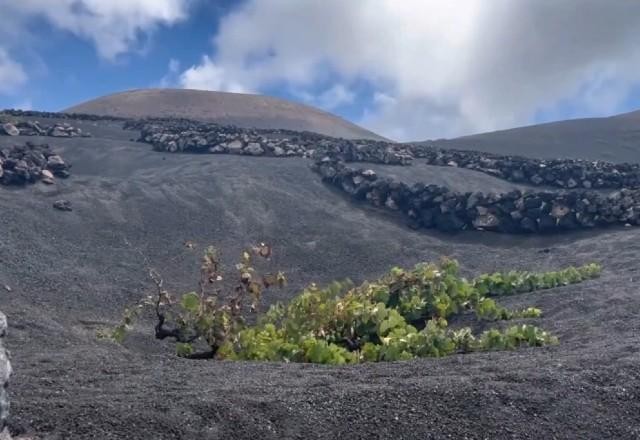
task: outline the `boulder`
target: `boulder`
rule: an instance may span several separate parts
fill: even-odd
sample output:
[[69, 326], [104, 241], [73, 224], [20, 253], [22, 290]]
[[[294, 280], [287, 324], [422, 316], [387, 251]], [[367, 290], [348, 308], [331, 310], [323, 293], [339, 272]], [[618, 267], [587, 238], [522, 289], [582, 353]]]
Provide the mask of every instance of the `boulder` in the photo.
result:
[[239, 154], [242, 150], [244, 145], [242, 141], [237, 139], [226, 144], [226, 147], [230, 154]]
[[519, 225], [522, 231], [525, 232], [536, 232], [537, 230], [537, 225], [536, 221], [529, 217], [525, 217], [521, 219]]
[[70, 201], [62, 199], [58, 200], [56, 200], [53, 204], [53, 208], [62, 211], [72, 211], [72, 206]]
[[495, 215], [491, 213], [486, 213], [479, 216], [472, 221], [474, 228], [479, 229], [495, 229], [499, 228], [501, 223], [499, 218]]
[[217, 146], [210, 147], [209, 150], [210, 153], [217, 154], [225, 153], [226, 151], [225, 147], [221, 145], [215, 145]]
[[54, 176], [52, 172], [46, 169], [41, 171], [41, 181], [46, 184], [53, 184], [54, 182]]
[[386, 201], [385, 200], [385, 205], [388, 209], [393, 210], [397, 210], [399, 209], [396, 202], [395, 201], [392, 197], [388, 197]]
[[69, 137], [71, 136], [69, 132], [67, 131], [62, 127], [55, 125], [57, 126], [54, 126], [49, 129], [47, 134], [52, 137]]
[[375, 171], [370, 169], [368, 169], [361, 172], [362, 176], [369, 180], [375, 180], [375, 179], [377, 176]]
[[571, 212], [571, 208], [563, 204], [556, 203], [553, 207], [552, 207], [550, 215], [553, 217], [558, 218], [562, 218], [564, 217]]
[[540, 176], [537, 173], [530, 178], [531, 183], [532, 183], [535, 185], [541, 185], [543, 182], [544, 184], [544, 179]]
[[248, 144], [246, 148], [244, 150], [245, 152], [251, 155], [258, 156], [264, 154], [264, 150], [260, 144], [256, 142], [253, 142]]
[[10, 123], [6, 123], [2, 125], [2, 130], [4, 134], [11, 136], [16, 136], [20, 135], [20, 130], [12, 124]]
[[525, 176], [524, 172], [520, 169], [516, 169], [511, 172], [511, 180], [518, 182], [523, 181], [525, 180]]

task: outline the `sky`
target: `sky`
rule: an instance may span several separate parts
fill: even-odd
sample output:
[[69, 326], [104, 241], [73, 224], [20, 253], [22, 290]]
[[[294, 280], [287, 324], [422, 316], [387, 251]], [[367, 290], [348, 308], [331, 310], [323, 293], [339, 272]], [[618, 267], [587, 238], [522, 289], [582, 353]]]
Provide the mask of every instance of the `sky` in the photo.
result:
[[561, 0], [188, 0], [0, 0], [0, 107], [56, 111], [95, 97], [134, 88], [169, 87], [267, 94], [319, 107], [395, 140], [407, 141], [450, 137], [569, 118], [603, 116], [640, 109], [640, 0]]

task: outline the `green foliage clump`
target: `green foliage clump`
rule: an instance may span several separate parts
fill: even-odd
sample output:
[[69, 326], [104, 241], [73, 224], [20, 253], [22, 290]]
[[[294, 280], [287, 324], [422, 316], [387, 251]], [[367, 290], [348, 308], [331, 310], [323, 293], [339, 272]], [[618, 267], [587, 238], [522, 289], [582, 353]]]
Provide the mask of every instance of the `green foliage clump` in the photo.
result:
[[[379, 280], [355, 286], [349, 281], [332, 283], [325, 287], [312, 284], [286, 304], [276, 303], [263, 314], [255, 325], [247, 326], [240, 314], [242, 298], [249, 296], [253, 299], [252, 310], [256, 308], [262, 291], [272, 285], [285, 282], [282, 274], [259, 279], [251, 265], [251, 252], [245, 252], [238, 266], [239, 281], [231, 300], [221, 304], [221, 290], [208, 291], [203, 286], [221, 279], [217, 255], [205, 253], [199, 292], [186, 293], [177, 301], [171, 300], [158, 284], [158, 298], [149, 297], [148, 301], [158, 310], [159, 304], [169, 308], [176, 306], [178, 313], [158, 312], [159, 326], [170, 316], [174, 326], [163, 331], [176, 340], [178, 355], [197, 358], [194, 348], [196, 342], [203, 341], [211, 348], [211, 355], [221, 359], [264, 361], [304, 362], [339, 365], [363, 362], [394, 361], [423, 357], [439, 357], [457, 353], [487, 350], [509, 350], [524, 346], [538, 347], [557, 343], [558, 339], [535, 325], [519, 323], [508, 327], [500, 323], [488, 328], [488, 322], [535, 318], [542, 315], [541, 309], [530, 307], [519, 310], [510, 310], [498, 304], [492, 297], [532, 291], [576, 283], [599, 276], [601, 268], [594, 264], [547, 273], [513, 272], [482, 275], [471, 281], [460, 276], [457, 261], [443, 258], [439, 263], [420, 264], [409, 270], [395, 267]], [[486, 329], [475, 335], [470, 327], [450, 327], [449, 321], [472, 315], [480, 327]], [[128, 327], [132, 320], [126, 311], [122, 326]], [[116, 327], [113, 337], [124, 335], [124, 331]], [[260, 254], [260, 247], [253, 252]]]
[[[279, 304], [271, 307], [257, 325], [240, 331], [236, 338], [230, 338], [221, 349], [220, 357], [239, 360], [260, 360], [343, 364], [347, 363], [402, 360], [418, 357], [439, 357], [458, 352], [499, 349], [514, 349], [522, 345], [537, 346], [556, 344], [558, 339], [543, 330], [530, 324], [513, 325], [502, 330], [493, 327], [476, 336], [470, 328], [449, 329], [448, 319], [463, 314], [473, 313], [478, 320], [485, 321], [536, 318], [541, 316], [541, 310], [533, 307], [512, 311], [499, 305], [486, 295], [493, 292], [480, 286], [478, 280], [486, 280], [484, 276], [470, 282], [459, 276], [457, 262], [444, 258], [439, 264], [421, 264], [410, 270], [394, 268], [380, 280], [354, 287], [349, 283], [334, 283], [325, 288], [311, 285], [286, 305]], [[568, 269], [550, 274], [524, 274], [509, 285], [521, 292], [578, 282], [598, 275], [601, 269], [593, 264], [576, 269]], [[520, 280], [534, 280], [524, 289]], [[516, 293], [503, 286], [502, 292]]]
[[493, 296], [500, 296], [528, 292], [579, 283], [586, 280], [599, 277], [602, 269], [600, 265], [593, 263], [576, 268], [571, 267], [558, 271], [539, 273], [520, 271], [513, 271], [502, 273], [485, 274], [478, 277], [473, 280], [473, 285], [482, 295]]

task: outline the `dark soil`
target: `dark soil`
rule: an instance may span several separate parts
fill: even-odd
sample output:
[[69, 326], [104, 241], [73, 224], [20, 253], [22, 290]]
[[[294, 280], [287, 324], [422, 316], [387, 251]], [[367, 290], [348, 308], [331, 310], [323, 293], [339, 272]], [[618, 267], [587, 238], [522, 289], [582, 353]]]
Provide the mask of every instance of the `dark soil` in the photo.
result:
[[[0, 188], [0, 309], [8, 315], [11, 331], [7, 342], [13, 354], [12, 421], [13, 430], [46, 439], [611, 439], [640, 439], [640, 229], [620, 229], [555, 236], [511, 236], [474, 232], [451, 236], [411, 230], [390, 214], [351, 202], [321, 183], [305, 160], [218, 155], [157, 154], [147, 145], [128, 142], [132, 135], [113, 122], [71, 123], [95, 135], [88, 139], [0, 138], [0, 145], [26, 141], [47, 141], [73, 165], [71, 178], [49, 186], [39, 184], [21, 188]], [[184, 360], [174, 357], [171, 346], [153, 341], [148, 320], [121, 346], [96, 339], [95, 332], [102, 326], [116, 323], [124, 307], [150, 291], [143, 254], [162, 274], [170, 287], [180, 291], [194, 287], [199, 253], [208, 243], [218, 245], [230, 266], [243, 246], [262, 240], [274, 245], [273, 267], [285, 270], [291, 282], [287, 290], [268, 293], [267, 302], [289, 298], [305, 284], [349, 277], [355, 281], [377, 277], [394, 265], [409, 265], [447, 255], [457, 258], [468, 275], [500, 269], [545, 270], [596, 261], [606, 268], [601, 279], [574, 286], [512, 297], [502, 302], [508, 306], [525, 305], [543, 308], [544, 316], [534, 322], [554, 333], [562, 340], [560, 346], [348, 367]], [[511, 185], [474, 172], [432, 167], [415, 171], [464, 190], [470, 187], [485, 190]], [[73, 212], [55, 211], [50, 205], [59, 198], [71, 201]], [[187, 239], [197, 243], [193, 251], [183, 246]], [[409, 169], [388, 168], [391, 173], [407, 173]]]

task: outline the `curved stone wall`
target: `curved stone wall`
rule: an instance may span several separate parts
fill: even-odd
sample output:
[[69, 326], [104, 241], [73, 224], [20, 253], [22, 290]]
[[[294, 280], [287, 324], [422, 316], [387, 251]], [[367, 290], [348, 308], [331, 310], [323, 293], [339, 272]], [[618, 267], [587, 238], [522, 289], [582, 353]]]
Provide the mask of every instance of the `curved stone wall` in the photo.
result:
[[308, 132], [297, 132], [285, 130], [251, 130], [230, 126], [223, 126], [183, 120], [146, 120], [125, 122], [124, 128], [140, 130], [141, 134], [139, 140], [151, 144], [156, 151], [225, 154], [237, 154], [259, 156], [296, 157], [317, 157], [329, 153], [337, 156], [346, 161], [363, 161], [388, 164], [407, 165], [411, 160], [411, 153], [402, 145], [375, 141], [338, 139]]
[[475, 151], [445, 150], [433, 147], [416, 145], [410, 149], [415, 158], [424, 158], [429, 165], [462, 167], [486, 173], [509, 181], [537, 186], [553, 186], [567, 189], [634, 188], [640, 187], [640, 164], [633, 164], [627, 163], [615, 164], [610, 162], [569, 159], [552, 159], [548, 160], [534, 159], [517, 156], [504, 156]]
[[503, 156], [475, 151], [445, 150], [432, 146], [392, 143], [379, 141], [338, 139], [311, 133], [292, 132], [283, 130], [250, 130], [184, 120], [153, 120], [127, 121], [125, 128], [141, 130], [140, 140], [152, 144], [156, 150], [174, 152], [244, 154], [260, 156], [302, 156], [318, 158], [329, 155], [346, 162], [356, 161], [404, 165], [410, 164], [413, 159], [425, 159], [428, 165], [463, 167], [478, 171], [510, 181], [534, 186], [555, 187], [570, 189], [640, 188], [640, 165], [627, 163], [617, 164], [601, 161], [590, 161], [570, 159], [541, 160], [515, 156]]
[[339, 160], [326, 157], [314, 163], [313, 169], [321, 175], [324, 181], [343, 191], [355, 199], [365, 201], [373, 205], [403, 213], [413, 228], [431, 228], [446, 232], [453, 232], [465, 230], [487, 230], [509, 233], [543, 233], [611, 225], [640, 225], [640, 190], [623, 189], [607, 195], [587, 190], [551, 192], [524, 192], [517, 190], [502, 194], [475, 192], [459, 193], [438, 185], [416, 184], [411, 187], [404, 183], [379, 177], [371, 170], [351, 168]]

